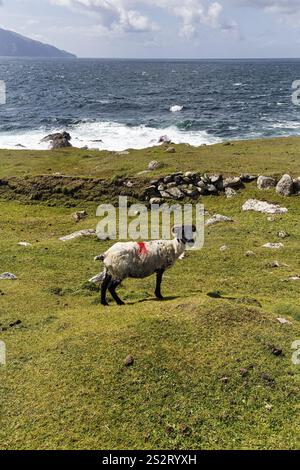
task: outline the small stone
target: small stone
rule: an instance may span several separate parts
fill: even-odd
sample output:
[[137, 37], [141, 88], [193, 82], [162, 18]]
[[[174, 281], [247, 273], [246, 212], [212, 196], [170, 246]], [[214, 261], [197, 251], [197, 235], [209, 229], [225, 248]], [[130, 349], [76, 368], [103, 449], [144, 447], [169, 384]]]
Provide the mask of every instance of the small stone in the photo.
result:
[[219, 380], [223, 383], [227, 384], [229, 380], [228, 377], [225, 376], [223, 377]]
[[280, 317], [278, 317], [277, 320], [280, 324], [284, 325], [285, 324], [292, 324], [292, 323], [284, 318]]
[[25, 242], [20, 242], [19, 241], [18, 246], [25, 247], [31, 247], [32, 245], [31, 243]]
[[247, 376], [249, 372], [248, 369], [244, 368], [241, 368], [240, 371], [240, 373], [242, 377], [246, 377]]
[[281, 243], [265, 243], [267, 244], [263, 245], [264, 248], [273, 249], [280, 249], [284, 247], [285, 246]]
[[246, 252], [245, 255], [246, 257], [250, 257], [255, 256], [255, 253], [252, 251], [250, 250]]
[[14, 274], [6, 272], [0, 275], [0, 280], [16, 280], [17, 278]]
[[124, 365], [127, 367], [129, 367], [133, 365], [135, 361], [133, 356], [132, 355], [128, 355], [125, 359], [124, 361]]
[[78, 223], [79, 222], [82, 220], [83, 220], [88, 216], [87, 212], [83, 210], [84, 211], [78, 211], [72, 214], [72, 217], [74, 221]]
[[297, 276], [292, 276], [287, 279], [290, 281], [299, 281], [300, 279], [300, 278], [297, 274]]
[[220, 247], [220, 251], [223, 252], [228, 250], [228, 246], [226, 245]]
[[267, 403], [265, 406], [266, 410], [270, 412], [272, 411], [273, 407], [272, 405]]
[[281, 349], [278, 349], [274, 347], [272, 350], [272, 354], [276, 356], [281, 356], [283, 352]]
[[289, 237], [289, 234], [288, 233], [284, 231], [280, 231], [278, 234], [278, 237], [284, 239]]

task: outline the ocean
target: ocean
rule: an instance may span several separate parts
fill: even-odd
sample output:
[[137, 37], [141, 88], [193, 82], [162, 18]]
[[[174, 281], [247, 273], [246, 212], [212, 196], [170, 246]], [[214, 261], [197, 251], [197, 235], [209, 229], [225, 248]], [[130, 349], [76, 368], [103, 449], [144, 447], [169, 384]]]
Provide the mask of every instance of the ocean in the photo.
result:
[[161, 135], [167, 135], [176, 143], [187, 143], [197, 146], [231, 140], [262, 138], [300, 134], [300, 108], [292, 103], [292, 82], [300, 78], [300, 60], [154, 60], [40, 59], [0, 59], [0, 80], [6, 81], [7, 103], [0, 105], [0, 148], [14, 149], [23, 146], [29, 149], [45, 149], [49, 145], [39, 142], [47, 133], [65, 130], [71, 133], [73, 146], [121, 151], [130, 148], [140, 149], [156, 145]]

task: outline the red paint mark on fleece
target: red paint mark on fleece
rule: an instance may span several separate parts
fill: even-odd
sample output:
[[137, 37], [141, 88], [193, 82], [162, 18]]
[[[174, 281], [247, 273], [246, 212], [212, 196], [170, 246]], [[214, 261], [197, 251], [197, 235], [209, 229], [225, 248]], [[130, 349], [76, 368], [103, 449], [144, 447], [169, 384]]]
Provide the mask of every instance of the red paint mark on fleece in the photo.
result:
[[139, 250], [139, 254], [142, 255], [144, 254], [145, 256], [148, 252], [148, 250], [146, 244], [144, 242], [140, 242], [138, 243], [137, 243]]

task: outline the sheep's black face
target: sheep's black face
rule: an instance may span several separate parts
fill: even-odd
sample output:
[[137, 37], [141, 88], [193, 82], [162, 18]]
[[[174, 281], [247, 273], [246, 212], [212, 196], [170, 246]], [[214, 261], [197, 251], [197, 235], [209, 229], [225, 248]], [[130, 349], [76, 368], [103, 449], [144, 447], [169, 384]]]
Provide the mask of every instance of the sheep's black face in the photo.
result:
[[172, 231], [178, 240], [190, 246], [192, 246], [195, 242], [196, 227], [193, 225], [184, 225], [180, 226], [177, 226], [173, 227]]

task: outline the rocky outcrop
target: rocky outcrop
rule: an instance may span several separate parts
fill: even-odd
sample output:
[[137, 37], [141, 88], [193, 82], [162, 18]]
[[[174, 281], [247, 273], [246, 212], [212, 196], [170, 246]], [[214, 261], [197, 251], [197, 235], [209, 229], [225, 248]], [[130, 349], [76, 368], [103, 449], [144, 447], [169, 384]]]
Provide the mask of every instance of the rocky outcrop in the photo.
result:
[[71, 137], [69, 133], [67, 132], [63, 132], [61, 133], [56, 133], [48, 135], [44, 138], [43, 138], [41, 142], [50, 142], [51, 146], [52, 149], [56, 149], [63, 148], [72, 147], [71, 142], [70, 144]]

